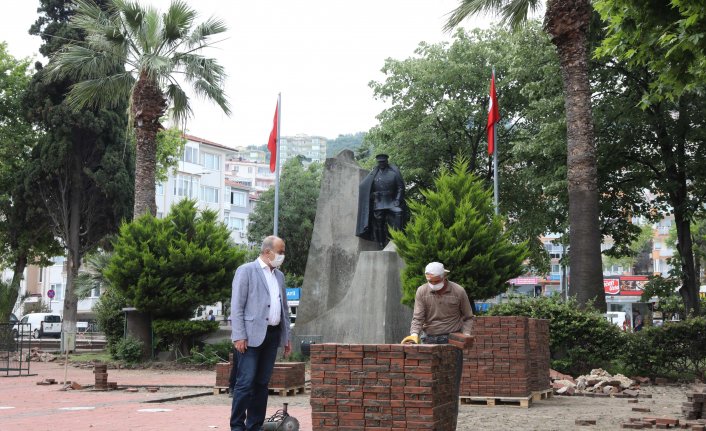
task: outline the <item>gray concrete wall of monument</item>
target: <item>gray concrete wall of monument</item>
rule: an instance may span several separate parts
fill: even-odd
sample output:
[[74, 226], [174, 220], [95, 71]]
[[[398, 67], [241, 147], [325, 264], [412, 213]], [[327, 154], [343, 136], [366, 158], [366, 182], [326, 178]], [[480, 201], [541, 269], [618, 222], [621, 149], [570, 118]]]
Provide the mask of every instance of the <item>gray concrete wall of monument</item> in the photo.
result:
[[327, 159], [325, 164], [315, 222], [294, 333], [295, 350], [298, 350], [297, 341], [312, 339], [319, 342], [382, 343], [397, 343], [408, 333], [412, 310], [400, 304], [401, 286], [400, 273], [403, 263], [394, 248], [378, 251], [375, 243], [355, 237], [359, 184], [368, 173], [355, 162], [352, 151], [345, 150], [336, 157]]

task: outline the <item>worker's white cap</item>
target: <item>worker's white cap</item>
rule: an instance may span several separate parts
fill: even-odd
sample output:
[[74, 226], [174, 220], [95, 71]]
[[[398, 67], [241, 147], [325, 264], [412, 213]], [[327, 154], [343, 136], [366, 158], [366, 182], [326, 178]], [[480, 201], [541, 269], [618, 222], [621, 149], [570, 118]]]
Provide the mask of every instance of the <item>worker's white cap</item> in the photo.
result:
[[429, 274], [435, 276], [443, 276], [449, 273], [450, 271], [445, 269], [443, 264], [439, 262], [431, 262], [426, 266], [425, 270], [425, 274]]

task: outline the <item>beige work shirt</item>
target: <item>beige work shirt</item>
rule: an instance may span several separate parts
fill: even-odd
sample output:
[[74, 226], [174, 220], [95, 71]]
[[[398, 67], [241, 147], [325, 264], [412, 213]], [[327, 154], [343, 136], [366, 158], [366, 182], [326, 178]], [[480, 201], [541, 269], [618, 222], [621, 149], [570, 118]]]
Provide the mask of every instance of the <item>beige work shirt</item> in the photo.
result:
[[470, 335], [472, 328], [472, 313], [470, 302], [464, 289], [460, 285], [447, 280], [447, 287], [442, 289], [443, 293], [433, 292], [427, 283], [417, 288], [410, 334], [421, 334], [422, 329], [427, 335], [438, 335], [459, 332]]

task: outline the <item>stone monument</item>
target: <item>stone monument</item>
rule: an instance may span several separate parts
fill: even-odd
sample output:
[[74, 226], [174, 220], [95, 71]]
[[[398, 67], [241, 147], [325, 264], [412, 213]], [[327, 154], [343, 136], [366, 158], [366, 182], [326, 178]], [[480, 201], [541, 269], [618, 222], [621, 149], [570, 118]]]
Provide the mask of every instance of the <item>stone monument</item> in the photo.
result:
[[297, 342], [308, 339], [318, 342], [357, 343], [398, 343], [409, 332], [412, 310], [400, 303], [402, 293], [400, 275], [403, 264], [392, 243], [380, 251], [377, 243], [355, 236], [358, 214], [359, 186], [369, 173], [356, 163], [350, 150], [344, 150], [337, 157], [326, 159], [315, 222], [295, 328], [294, 348], [298, 349]]

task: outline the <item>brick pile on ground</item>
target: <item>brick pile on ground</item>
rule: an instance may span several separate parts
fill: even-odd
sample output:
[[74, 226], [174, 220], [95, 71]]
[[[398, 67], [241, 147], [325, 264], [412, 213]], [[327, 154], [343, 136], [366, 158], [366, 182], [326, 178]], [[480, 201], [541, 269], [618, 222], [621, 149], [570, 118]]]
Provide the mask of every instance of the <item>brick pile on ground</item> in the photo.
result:
[[225, 387], [229, 387], [230, 374], [232, 366], [230, 362], [225, 362], [221, 363], [216, 363], [216, 382], [215, 386], [223, 388]]
[[687, 402], [682, 403], [682, 413], [686, 418], [687, 420], [706, 419], [706, 386], [702, 385], [697, 385], [691, 388], [693, 389], [687, 393]]
[[275, 364], [271, 378], [268, 387], [272, 389], [276, 389], [297, 388], [304, 387], [305, 383], [305, 362], [279, 362]]
[[634, 417], [621, 424], [621, 429], [685, 429], [693, 431], [706, 431], [706, 420], [690, 421], [684, 421], [677, 418], [669, 417], [650, 417]]
[[474, 344], [471, 348], [464, 351], [463, 375], [460, 395], [470, 397], [526, 397], [537, 391], [550, 390], [549, 367], [550, 362], [549, 349], [549, 321], [541, 319], [534, 319], [518, 316], [492, 316], [476, 318], [473, 326]]
[[109, 388], [107, 365], [105, 364], [95, 364], [94, 367], [95, 384], [94, 388], [97, 390], [108, 390]]
[[640, 393], [640, 383], [621, 374], [612, 375], [601, 368], [591, 370], [590, 374], [581, 376], [575, 379], [570, 376], [559, 373], [552, 370], [552, 386], [556, 395], [575, 395], [588, 396], [629, 398], [643, 396], [644, 398], [649, 396]]
[[343, 431], [383, 429], [393, 431], [432, 429], [438, 431], [454, 430], [456, 426], [455, 419], [458, 403], [454, 391], [454, 373], [456, 361], [456, 348], [450, 345], [376, 345], [346, 344], [311, 344], [311, 399], [313, 431], [339, 430]]

